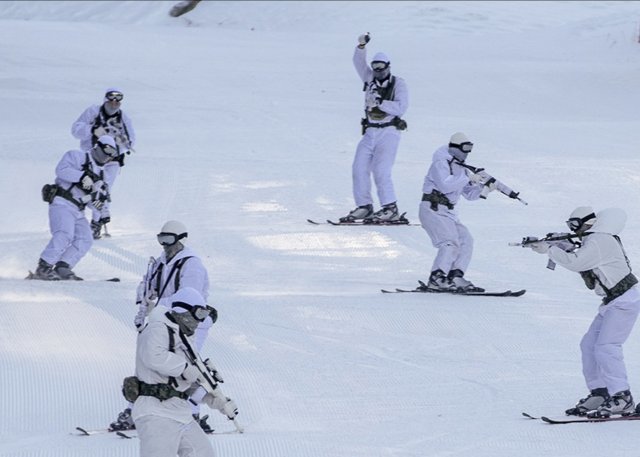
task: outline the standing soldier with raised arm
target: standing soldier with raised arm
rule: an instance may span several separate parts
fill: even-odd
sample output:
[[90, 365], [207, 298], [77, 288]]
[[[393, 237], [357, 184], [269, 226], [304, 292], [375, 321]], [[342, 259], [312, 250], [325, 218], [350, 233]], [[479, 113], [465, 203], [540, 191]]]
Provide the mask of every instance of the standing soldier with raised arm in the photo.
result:
[[[344, 217], [340, 218], [340, 222], [345, 223], [360, 221], [367, 223], [399, 223], [402, 217], [398, 210], [397, 201], [392, 179], [392, 170], [395, 160], [400, 139], [400, 131], [405, 130], [408, 124], [401, 119], [408, 107], [408, 91], [405, 81], [401, 78], [391, 74], [389, 58], [383, 53], [377, 53], [368, 65], [365, 45], [371, 40], [368, 33], [360, 36], [353, 57], [353, 63], [357, 72], [364, 84], [365, 100], [365, 116], [362, 120], [362, 128], [363, 136], [357, 147], [352, 167], [353, 195], [357, 207]], [[380, 211], [374, 212], [371, 181], [372, 176], [375, 183], [381, 207]]]
[[[125, 155], [132, 151], [136, 138], [131, 120], [121, 109], [121, 104], [124, 96], [121, 90], [114, 88], [107, 88], [102, 105], [92, 105], [83, 112], [73, 124], [71, 129], [72, 135], [80, 140], [81, 150], [89, 150], [101, 135], [108, 135], [114, 138], [118, 149], [118, 155], [116, 159], [104, 167], [104, 178], [111, 192], [121, 167], [123, 167]], [[102, 228], [111, 221], [109, 202], [105, 202], [102, 208], [93, 210], [91, 226], [93, 238], [97, 239], [101, 237]]]

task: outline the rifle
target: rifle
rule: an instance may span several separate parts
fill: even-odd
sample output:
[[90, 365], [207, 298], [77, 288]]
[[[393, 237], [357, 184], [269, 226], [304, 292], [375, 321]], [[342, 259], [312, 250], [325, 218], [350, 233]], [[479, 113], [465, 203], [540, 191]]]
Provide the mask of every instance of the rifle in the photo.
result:
[[[544, 242], [555, 245], [568, 252], [572, 251], [581, 244], [579, 240], [580, 236], [576, 234], [571, 234], [565, 233], [561, 234], [555, 233], [550, 233], [540, 239], [530, 236], [524, 237], [521, 242], [510, 242], [508, 246], [516, 246], [529, 247], [533, 244], [540, 242]], [[554, 270], [556, 265], [554, 261], [548, 258], [547, 269]], [[574, 246], [564, 247], [562, 246], [563, 242], [569, 242]]]
[[463, 167], [471, 171], [475, 174], [482, 176], [482, 185], [485, 186], [481, 198], [486, 198], [485, 188], [488, 190], [491, 184], [495, 183], [496, 189], [503, 194], [510, 198], [520, 200], [524, 205], [528, 205], [528, 203], [519, 197], [519, 192], [516, 192], [512, 189], [494, 177], [485, 172], [483, 168], [474, 167], [472, 166], [456, 160], [457, 163]]
[[553, 242], [558, 242], [567, 240], [574, 244], [579, 244], [573, 240], [581, 237], [576, 234], [563, 234], [549, 233], [544, 237], [540, 239], [536, 237], [528, 236], [523, 238], [521, 242], [510, 242], [508, 246], [517, 246], [528, 247], [533, 244], [539, 242], [548, 242], [552, 244], [558, 244]]
[[[223, 382], [218, 374], [216, 370], [211, 370], [207, 363], [203, 361], [198, 353], [193, 347], [190, 341], [185, 335], [180, 332], [180, 337], [185, 347], [184, 353], [191, 364], [195, 366], [200, 371], [200, 375], [198, 381], [199, 385], [204, 388], [207, 392], [215, 397], [223, 397], [229, 400], [222, 392], [219, 386], [219, 382]], [[234, 418], [229, 418], [233, 423], [239, 433], [243, 433], [244, 429], [236, 420], [235, 416]]]

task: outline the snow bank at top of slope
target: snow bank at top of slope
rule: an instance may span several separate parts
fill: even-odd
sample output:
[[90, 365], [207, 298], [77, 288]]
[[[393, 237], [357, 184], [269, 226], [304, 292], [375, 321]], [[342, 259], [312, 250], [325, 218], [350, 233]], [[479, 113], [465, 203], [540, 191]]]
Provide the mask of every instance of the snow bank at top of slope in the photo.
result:
[[[508, 32], [549, 29], [568, 26], [578, 33], [594, 34], [607, 33], [624, 24], [632, 40], [637, 28], [637, 4], [633, 2], [565, 2], [561, 1], [543, 2], [532, 1], [520, 2], [414, 2], [335, 2], [331, 1], [297, 2], [262, 2], [204, 1], [186, 17], [199, 27], [224, 27], [257, 30], [326, 32], [334, 30], [414, 32], [474, 34], [492, 32]], [[30, 2], [18, 1], [0, 2], [0, 20], [24, 20], [111, 23], [125, 25], [184, 25], [187, 20], [168, 17], [168, 11], [177, 1], [113, 1], [105, 2], [83, 1]]]

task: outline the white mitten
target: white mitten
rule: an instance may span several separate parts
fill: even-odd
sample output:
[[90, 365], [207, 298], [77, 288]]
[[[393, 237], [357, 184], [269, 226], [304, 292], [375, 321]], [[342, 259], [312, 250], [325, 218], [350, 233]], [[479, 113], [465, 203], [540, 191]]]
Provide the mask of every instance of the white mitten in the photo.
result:
[[100, 137], [108, 134], [106, 129], [102, 126], [100, 126], [93, 130], [93, 135], [98, 138]]
[[80, 185], [82, 189], [88, 192], [92, 192], [94, 184], [94, 180], [89, 176], [86, 174], [81, 177], [80, 181]]
[[547, 242], [542, 241], [531, 244], [531, 249], [535, 252], [539, 253], [540, 254], [545, 254], [547, 253], [549, 249], [549, 245]]
[[203, 397], [203, 402], [213, 409], [217, 409], [231, 420], [237, 416], [238, 412], [237, 407], [234, 401], [227, 397], [223, 396], [215, 396], [209, 393]]
[[200, 379], [201, 375], [201, 374], [197, 367], [193, 365], [187, 364], [186, 368], [185, 369], [182, 374], [181, 373], [182, 378], [191, 383], [195, 383], [196, 382]]

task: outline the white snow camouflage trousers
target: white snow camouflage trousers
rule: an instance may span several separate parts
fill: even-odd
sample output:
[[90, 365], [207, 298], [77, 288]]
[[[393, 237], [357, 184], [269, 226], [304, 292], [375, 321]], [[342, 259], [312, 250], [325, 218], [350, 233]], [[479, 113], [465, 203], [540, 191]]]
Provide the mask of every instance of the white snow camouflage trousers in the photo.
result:
[[623, 356], [622, 344], [626, 341], [633, 328], [640, 311], [640, 293], [637, 288], [633, 287], [621, 296], [615, 299], [608, 304], [600, 306], [598, 312], [588, 330], [581, 340], [580, 347], [582, 354], [583, 375], [589, 390], [606, 387], [611, 395], [630, 388]]
[[91, 229], [83, 211], [81, 211], [73, 204], [64, 200], [60, 197], [56, 197], [53, 202], [49, 205], [48, 211], [49, 215], [49, 226], [52, 237], [40, 256], [43, 260], [52, 265], [60, 261], [66, 262], [72, 268], [82, 259], [92, 246], [93, 240]]
[[430, 272], [440, 269], [446, 274], [451, 270], [456, 269], [466, 272], [471, 260], [473, 249], [473, 239], [468, 229], [459, 220], [456, 214], [439, 205], [437, 211], [432, 210], [429, 202], [420, 202], [419, 217], [423, 228], [427, 233], [438, 252], [431, 268]]
[[215, 452], [208, 437], [194, 420], [186, 424], [164, 417], [152, 415], [148, 415], [138, 418], [135, 422], [140, 444], [140, 457], [185, 457], [215, 457]]
[[375, 183], [379, 200], [381, 206], [397, 201], [392, 179], [392, 170], [395, 160], [400, 139], [400, 133], [394, 126], [382, 128], [368, 128], [358, 144], [352, 166], [353, 195], [356, 206], [373, 204], [371, 174]]

